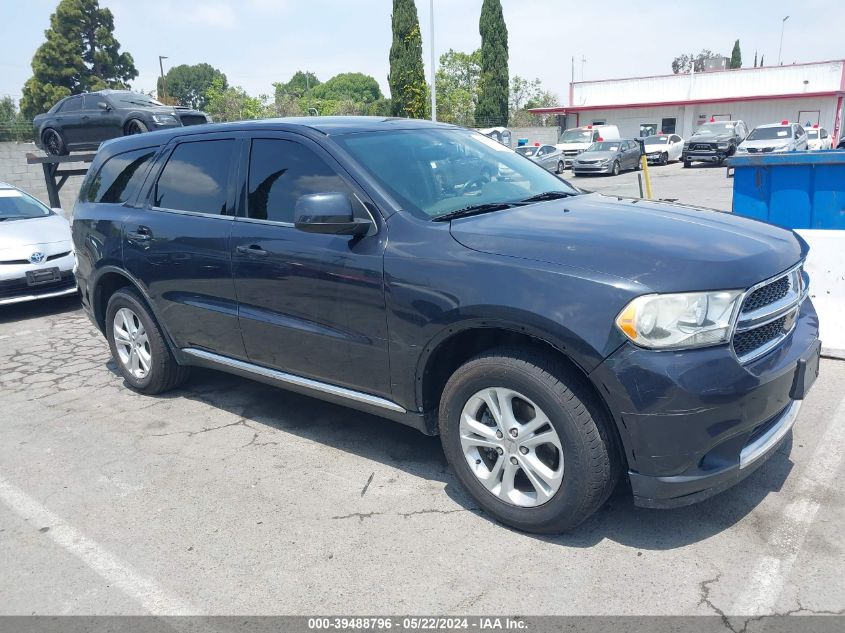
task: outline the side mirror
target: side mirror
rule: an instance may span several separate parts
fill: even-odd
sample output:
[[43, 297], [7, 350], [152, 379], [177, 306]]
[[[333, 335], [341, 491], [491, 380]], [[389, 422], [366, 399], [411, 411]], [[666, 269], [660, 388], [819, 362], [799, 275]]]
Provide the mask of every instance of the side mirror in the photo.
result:
[[373, 223], [367, 219], [354, 218], [352, 202], [348, 194], [337, 192], [303, 195], [296, 202], [294, 212], [294, 227], [305, 232], [316, 233], [361, 236], [369, 232]]
[[110, 105], [103, 101], [97, 102], [98, 108], [108, 111], [112, 109]]

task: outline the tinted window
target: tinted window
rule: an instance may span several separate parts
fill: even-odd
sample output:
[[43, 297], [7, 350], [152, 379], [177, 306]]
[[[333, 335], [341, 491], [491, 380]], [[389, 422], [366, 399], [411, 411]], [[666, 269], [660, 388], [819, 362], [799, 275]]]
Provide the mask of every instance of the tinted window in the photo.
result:
[[163, 170], [155, 187], [153, 204], [157, 207], [211, 214], [228, 214], [227, 203], [230, 162], [234, 146], [234, 139], [225, 139], [182, 143], [175, 148]]
[[252, 141], [249, 170], [248, 217], [290, 223], [294, 222], [294, 206], [299, 197], [308, 194], [334, 192], [352, 193], [351, 189], [336, 172], [311, 150], [296, 142], [276, 139], [256, 139]]
[[58, 110], [64, 113], [81, 109], [82, 102], [82, 98], [78, 96], [67, 99]]
[[98, 103], [103, 101], [103, 97], [98, 94], [87, 94], [83, 96], [83, 108], [89, 110], [98, 109]]
[[97, 174], [91, 181], [84, 194], [84, 199], [90, 202], [119, 204], [125, 202], [136, 193], [143, 182], [153, 158], [158, 148], [147, 148], [116, 155], [106, 161]]

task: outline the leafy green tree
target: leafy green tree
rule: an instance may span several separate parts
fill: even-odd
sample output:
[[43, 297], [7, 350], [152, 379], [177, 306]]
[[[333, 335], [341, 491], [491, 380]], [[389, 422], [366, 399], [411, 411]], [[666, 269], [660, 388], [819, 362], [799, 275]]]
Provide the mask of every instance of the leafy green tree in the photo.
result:
[[55, 13], [50, 16], [50, 28], [45, 31], [46, 40], [37, 50], [32, 61], [33, 76], [24, 84], [21, 110], [26, 118], [31, 119], [34, 115], [47, 110], [60, 99], [71, 94], [110, 88], [127, 89], [128, 82], [138, 76], [131, 54], [120, 51], [120, 44], [114, 37], [114, 17], [109, 9], [99, 7], [98, 0], [60, 0]]
[[7, 96], [0, 99], [0, 141], [12, 141], [31, 140], [33, 135], [33, 127], [31, 121], [25, 119], [19, 111], [16, 102], [12, 97]]
[[334, 76], [311, 91], [314, 98], [341, 101], [345, 100], [363, 104], [372, 103], [383, 98], [378, 82], [371, 76], [360, 73], [342, 73]]
[[703, 72], [706, 60], [724, 57], [720, 53], [714, 52], [708, 49], [704, 49], [696, 55], [692, 54], [683, 54], [673, 59], [672, 64], [673, 73], [678, 74], [682, 73], [689, 74], [693, 67], [696, 72]]
[[742, 58], [741, 54], [740, 43], [737, 38], [733, 47], [730, 62], [729, 68], [733, 69], [737, 69], [742, 67]]
[[475, 114], [477, 124], [484, 126], [504, 126], [508, 124], [509, 79], [508, 62], [508, 32], [504, 19], [500, 0], [483, 0], [480, 17], [479, 28], [481, 39], [481, 61], [480, 92]]
[[156, 86], [158, 95], [166, 94], [169, 99], [173, 99], [179, 104], [202, 110], [206, 105], [206, 93], [216, 78], [221, 78], [224, 88], [228, 86], [225, 74], [207, 63], [202, 63], [194, 65], [180, 65], [170, 68], [165, 76], [166, 91], [160, 77]]
[[451, 49], [440, 56], [438, 69], [435, 78], [435, 83], [437, 94], [437, 117], [439, 121], [471, 127], [475, 125], [475, 110], [478, 98], [478, 86], [480, 75], [480, 64], [481, 54], [479, 49], [470, 53], [464, 53]]
[[391, 109], [393, 115], [414, 118], [426, 118], [428, 88], [425, 80], [422, 56], [422, 43], [418, 17], [414, 0], [393, 0], [392, 25], [393, 37], [389, 55], [390, 69], [388, 79], [391, 95]]
[[297, 71], [288, 82], [280, 85], [284, 91], [297, 94], [303, 96], [308, 92], [321, 84], [320, 81], [314, 73], [306, 71]]
[[540, 79], [528, 80], [516, 75], [511, 78], [509, 95], [510, 109], [509, 115], [510, 125], [523, 127], [548, 123], [548, 117], [539, 118], [528, 110], [532, 108], [559, 106], [558, 98], [552, 93], [544, 89]]
[[275, 115], [273, 109], [268, 103], [268, 98], [265, 94], [254, 97], [249, 95], [240, 87], [225, 86], [223, 77], [215, 77], [205, 95], [206, 103], [205, 110], [215, 121], [220, 122], [245, 120], [265, 118]]

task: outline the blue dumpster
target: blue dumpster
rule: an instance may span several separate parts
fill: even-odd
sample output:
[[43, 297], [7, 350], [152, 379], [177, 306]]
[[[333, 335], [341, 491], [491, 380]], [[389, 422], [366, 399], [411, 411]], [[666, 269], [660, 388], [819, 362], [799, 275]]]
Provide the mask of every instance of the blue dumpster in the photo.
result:
[[739, 215], [760, 219], [788, 228], [797, 229], [834, 229], [845, 230], [845, 151], [831, 150], [826, 151], [734, 156], [729, 159], [728, 166], [734, 168], [733, 212]]

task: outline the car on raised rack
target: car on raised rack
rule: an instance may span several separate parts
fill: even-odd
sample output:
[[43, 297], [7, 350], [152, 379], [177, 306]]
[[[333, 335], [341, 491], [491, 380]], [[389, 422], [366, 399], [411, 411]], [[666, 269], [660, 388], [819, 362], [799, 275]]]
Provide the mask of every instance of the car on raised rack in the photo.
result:
[[[803, 266], [809, 245], [795, 232], [732, 214], [668, 203], [583, 192], [500, 143], [470, 130], [423, 120], [365, 117], [311, 117], [223, 124], [116, 139], [103, 145], [91, 166], [74, 209], [73, 233], [84, 309], [103, 334], [125, 385], [144, 394], [159, 394], [180, 385], [193, 365], [260, 380], [394, 420], [440, 438], [447, 462], [477, 505], [504, 524], [536, 533], [572, 529], [601, 507], [623, 476], [630, 482], [636, 505], [667, 508], [691, 504], [718, 493], [753, 472], [781, 447], [817, 374], [819, 363], [818, 323]], [[460, 187], [440, 187], [438, 171], [466, 156], [475, 156], [477, 168]]]
[[33, 120], [36, 145], [50, 155], [65, 155], [72, 151], [95, 150], [103, 141], [122, 136], [142, 133], [155, 130], [209, 123], [212, 119], [203, 112], [179, 106], [168, 106], [146, 95], [129, 91], [104, 90], [100, 91], [70, 96], [59, 101], [46, 113], [37, 115]]
[[78, 291], [74, 274], [75, 260], [69, 223], [62, 215], [47, 207], [35, 198], [21, 190], [0, 181], [0, 306], [73, 294]]

